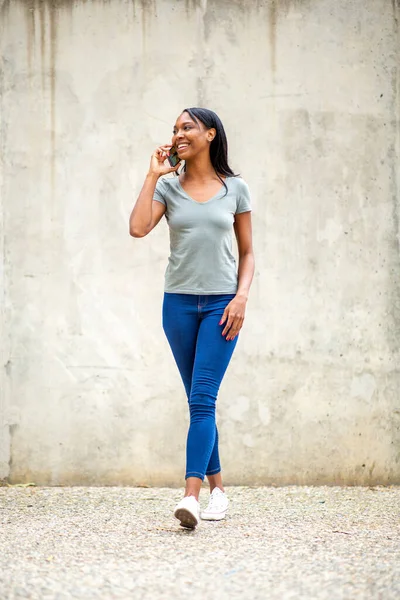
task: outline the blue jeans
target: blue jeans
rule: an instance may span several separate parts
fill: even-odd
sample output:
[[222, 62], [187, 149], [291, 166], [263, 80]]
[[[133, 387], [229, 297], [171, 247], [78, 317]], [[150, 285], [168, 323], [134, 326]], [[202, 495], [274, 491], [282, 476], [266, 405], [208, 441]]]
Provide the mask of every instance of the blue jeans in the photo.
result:
[[165, 293], [163, 304], [163, 328], [166, 335], [183, 382], [189, 403], [190, 419], [186, 450], [186, 477], [197, 477], [204, 480], [205, 475], [214, 475], [221, 471], [218, 448], [218, 434], [215, 417], [216, 401], [220, 385], [233, 353], [238, 337], [228, 342], [222, 335], [222, 331], [226, 324], [218, 325], [225, 308], [236, 294], [199, 295], [172, 293]]

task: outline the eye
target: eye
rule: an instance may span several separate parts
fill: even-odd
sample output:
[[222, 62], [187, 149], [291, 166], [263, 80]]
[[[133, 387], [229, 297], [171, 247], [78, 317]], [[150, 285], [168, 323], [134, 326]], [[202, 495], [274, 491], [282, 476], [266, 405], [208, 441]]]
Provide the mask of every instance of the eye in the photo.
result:
[[191, 126], [187, 125], [183, 128], [186, 129], [184, 130], [191, 129]]

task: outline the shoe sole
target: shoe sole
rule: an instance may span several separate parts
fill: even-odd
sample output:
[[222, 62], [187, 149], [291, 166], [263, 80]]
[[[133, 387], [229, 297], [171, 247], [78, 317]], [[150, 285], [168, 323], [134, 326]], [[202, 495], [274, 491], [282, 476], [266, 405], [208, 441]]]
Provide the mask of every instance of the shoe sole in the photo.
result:
[[203, 513], [201, 515], [201, 519], [204, 520], [214, 521], [223, 520], [226, 516], [226, 512], [221, 513], [211, 514]]
[[198, 519], [188, 509], [180, 508], [175, 511], [174, 515], [180, 522], [180, 526], [193, 529], [198, 525]]

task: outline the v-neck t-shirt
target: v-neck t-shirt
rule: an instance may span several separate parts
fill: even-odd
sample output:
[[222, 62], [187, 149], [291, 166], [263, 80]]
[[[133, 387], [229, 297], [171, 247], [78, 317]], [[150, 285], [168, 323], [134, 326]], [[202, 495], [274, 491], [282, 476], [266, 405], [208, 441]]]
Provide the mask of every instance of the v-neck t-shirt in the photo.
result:
[[165, 292], [202, 295], [211, 294], [236, 294], [238, 282], [236, 261], [232, 251], [233, 226], [236, 214], [251, 211], [249, 188], [243, 179], [238, 177], [228, 177], [224, 180], [227, 187], [227, 194], [224, 184], [215, 195], [205, 202], [197, 202], [187, 194], [180, 183], [179, 178], [161, 177], [157, 182], [153, 198], [166, 206], [165, 216], [169, 227], [170, 237], [170, 254], [165, 275]]

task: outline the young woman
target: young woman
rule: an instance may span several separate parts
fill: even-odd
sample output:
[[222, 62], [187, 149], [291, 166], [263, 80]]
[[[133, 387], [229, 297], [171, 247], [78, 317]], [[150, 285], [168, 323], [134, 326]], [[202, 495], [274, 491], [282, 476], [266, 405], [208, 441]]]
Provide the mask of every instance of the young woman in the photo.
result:
[[[199, 493], [204, 476], [208, 478], [211, 493], [208, 506], [201, 514], [202, 519], [217, 520], [224, 518], [229, 504], [222, 482], [218, 448], [218, 434], [215, 418], [216, 400], [220, 385], [234, 350], [245, 315], [246, 304], [254, 271], [249, 191], [245, 182], [234, 174], [228, 164], [226, 135], [219, 117], [212, 111], [201, 108], [184, 109], [173, 127], [172, 143], [157, 148], [151, 157], [150, 168], [130, 217], [130, 234], [134, 237], [144, 237], [154, 228], [165, 213], [170, 231], [170, 255], [165, 277], [165, 291], [163, 305], [163, 327], [184, 384], [189, 404], [190, 420], [186, 451], [186, 486], [184, 498], [176, 506], [174, 514], [182, 526], [192, 528], [198, 524], [200, 517]], [[186, 161], [178, 177], [162, 177], [178, 170], [182, 163], [173, 168], [166, 161], [172, 145], [177, 149], [180, 161]], [[237, 239], [239, 260], [238, 271], [232, 251], [232, 239], [233, 229]]]

